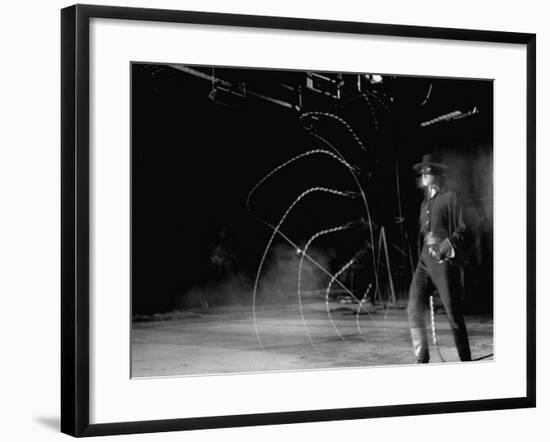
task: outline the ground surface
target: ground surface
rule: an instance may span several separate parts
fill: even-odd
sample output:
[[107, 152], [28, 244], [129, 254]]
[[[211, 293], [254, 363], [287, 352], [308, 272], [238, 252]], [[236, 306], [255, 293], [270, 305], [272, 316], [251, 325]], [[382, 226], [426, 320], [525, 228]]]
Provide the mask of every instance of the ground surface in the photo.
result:
[[[404, 364], [413, 362], [406, 312], [399, 308], [383, 309], [374, 307], [356, 316], [357, 304], [330, 303], [328, 315], [325, 303], [311, 298], [303, 303], [303, 319], [298, 305], [277, 306], [272, 305], [256, 309], [256, 328], [250, 306], [239, 306], [207, 309], [203, 311], [181, 312], [171, 315], [157, 316], [156, 320], [134, 321], [132, 333], [132, 377], [140, 377], [226, 373], [280, 370], [297, 370], [342, 367]], [[491, 316], [466, 316], [473, 359], [488, 361], [493, 358], [493, 325]], [[441, 353], [445, 361], [454, 362], [458, 360], [445, 313], [438, 313], [436, 317], [437, 336]], [[437, 363], [441, 360], [430, 335], [431, 361]]]

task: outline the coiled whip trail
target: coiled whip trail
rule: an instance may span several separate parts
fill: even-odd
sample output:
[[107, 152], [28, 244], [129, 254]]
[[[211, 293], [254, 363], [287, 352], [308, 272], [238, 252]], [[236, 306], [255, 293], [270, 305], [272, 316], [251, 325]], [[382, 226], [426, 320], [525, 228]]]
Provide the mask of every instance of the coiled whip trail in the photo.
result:
[[[273, 231], [262, 256], [258, 269], [254, 285], [252, 306], [253, 314], [253, 323], [258, 343], [262, 349], [266, 348], [264, 347], [259, 334], [256, 315], [256, 299], [260, 276], [267, 254], [276, 235], [280, 232], [280, 228], [289, 214], [302, 198], [314, 192], [322, 192], [342, 197], [350, 198], [350, 194], [348, 193], [333, 189], [321, 187], [313, 187], [301, 193], [288, 208], [283, 215], [276, 226], [273, 229]], [[327, 270], [318, 263], [317, 263], [319, 267], [323, 268], [323, 270], [330, 274]], [[312, 261], [316, 262], [313, 258], [309, 257]]]
[[[366, 196], [358, 179], [353, 170], [350, 171], [360, 191], [367, 214], [367, 218], [369, 222], [369, 228], [371, 236], [373, 265], [375, 275], [376, 291], [380, 291], [378, 272], [377, 268], [374, 264], [375, 260], [374, 241], [374, 234], [372, 226], [372, 221]], [[364, 145], [348, 123], [345, 120], [338, 116], [330, 113], [322, 112], [310, 112], [304, 114], [300, 117], [301, 119], [311, 116], [321, 116], [331, 118], [336, 120], [345, 126], [359, 145], [363, 151], [367, 151]], [[368, 104], [376, 129], [378, 129], [378, 121], [376, 114], [368, 96], [370, 95], [384, 107], [387, 112], [391, 112], [389, 108], [378, 96], [370, 92], [362, 93], [362, 96]], [[330, 147], [336, 152], [341, 155], [335, 147], [327, 140], [312, 130], [309, 132], [315, 137]], [[385, 309], [384, 324], [384, 334], [387, 334], [386, 327], [387, 318], [389, 313], [389, 303]]]
[[[379, 284], [378, 269], [376, 268], [375, 261], [376, 263], [374, 244], [375, 244], [374, 237], [374, 233], [373, 224], [368, 203], [366, 196], [361, 185], [357, 176], [352, 168], [348, 168], [349, 171], [360, 193], [367, 218], [369, 227], [369, 231], [372, 245], [371, 249], [373, 266], [373, 270], [375, 278], [376, 290], [377, 292], [379, 289]], [[312, 136], [316, 137], [318, 139], [336, 152], [340, 155], [338, 151], [335, 146], [323, 137], [318, 134], [314, 132], [310, 132]]]
[[[362, 336], [362, 328], [361, 330], [360, 325], [359, 316], [363, 307], [363, 300], [366, 300], [369, 292], [372, 287], [372, 283], [369, 283], [369, 284], [363, 296], [362, 300], [359, 301], [358, 306], [358, 307], [355, 313], [356, 317], [356, 326]], [[364, 310], [368, 313], [368, 308]]]
[[[389, 113], [391, 113], [391, 111], [387, 104], [382, 101], [378, 96], [376, 91], [372, 92], [368, 91], [365, 93], [369, 95], [374, 98], [375, 98], [385, 110]], [[387, 97], [387, 95], [383, 93], [384, 96]]]
[[376, 113], [372, 104], [371, 101], [366, 93], [362, 93], [361, 95], [367, 104], [369, 108], [374, 125], [376, 130], [380, 129], [379, 128], [378, 124], [378, 120], [376, 116]]
[[261, 221], [263, 221], [255, 215], [254, 215], [250, 207], [250, 201], [253, 194], [264, 182], [276, 173], [286, 167], [298, 160], [308, 157], [308, 156], [321, 154], [322, 155], [327, 155], [343, 164], [346, 168], [354, 170], [352, 166], [340, 155], [336, 155], [329, 151], [321, 149], [313, 149], [301, 154], [299, 154], [282, 164], [278, 166], [262, 178], [250, 191], [247, 197], [247, 208], [250, 214]]
[[[325, 303], [328, 316], [336, 332], [341, 339], [345, 342], [345, 338], [341, 334], [338, 329], [334, 321], [330, 312], [330, 307], [329, 303], [330, 293], [333, 283], [339, 279], [336, 279], [352, 265], [354, 264], [359, 257], [362, 253], [364, 252], [360, 251], [343, 266], [333, 277], [329, 283], [326, 290], [325, 299]], [[377, 322], [372, 316], [368, 310], [364, 307], [359, 299], [352, 295], [352, 296], [358, 303], [358, 309], [363, 308], [372, 320], [377, 329], [379, 329]], [[359, 315], [356, 315], [356, 326], [360, 335], [363, 336], [362, 330], [360, 328], [360, 324], [358, 319]]]
[[[280, 230], [280, 226], [292, 208], [297, 202], [296, 200], [287, 211], [279, 223], [277, 227], [253, 214], [250, 205], [250, 200], [252, 195], [263, 182], [280, 170], [297, 160], [313, 154], [326, 154], [337, 160], [349, 170], [357, 186], [362, 197], [369, 223], [372, 244], [374, 244], [374, 236], [370, 212], [364, 191], [355, 173], [353, 166], [346, 161], [341, 153], [330, 143], [318, 134], [311, 132], [313, 136], [319, 139], [334, 150], [337, 155], [321, 149], [313, 150], [297, 156], [280, 165], [267, 175], [258, 183], [254, 187], [249, 193], [247, 200], [247, 206], [249, 213], [263, 223], [273, 229], [273, 233], [261, 261], [255, 281], [253, 297], [253, 321], [256, 334], [260, 347], [264, 348], [260, 338], [257, 326], [256, 309], [256, 300], [259, 276], [268, 251], [274, 237], [277, 233], [281, 235], [297, 249], [296, 245], [285, 235]], [[336, 115], [320, 112], [311, 112], [302, 115], [300, 119], [315, 115], [323, 116], [335, 119], [345, 126], [364, 152], [366, 150], [364, 145], [348, 123]], [[306, 257], [325, 272], [332, 277], [328, 271], [308, 255], [303, 253], [302, 257]], [[354, 294], [338, 280], [336, 280], [338, 284], [355, 298]], [[375, 275], [378, 288], [378, 276], [375, 268]], [[298, 201], [305, 195], [301, 194]], [[374, 257], [374, 249], [372, 252]], [[367, 309], [367, 313], [370, 314]]]
[[[275, 227], [270, 223], [254, 214], [250, 207], [250, 203], [253, 193], [257, 190], [259, 186], [276, 173], [285, 167], [300, 159], [317, 154], [327, 155], [336, 160], [347, 168], [352, 175], [357, 185], [364, 202], [369, 220], [369, 225], [371, 229], [371, 236], [373, 235], [372, 228], [372, 224], [370, 220], [370, 213], [366, 204], [366, 198], [358, 180], [354, 172], [354, 167], [345, 160], [337, 149], [329, 143], [325, 141], [337, 154], [321, 149], [312, 150], [296, 156], [277, 167], [261, 179], [250, 191], [247, 198], [247, 208], [250, 214], [255, 218], [272, 229], [274, 234], [279, 234], [296, 249], [299, 249], [294, 242], [280, 231], [280, 227]], [[256, 300], [258, 281], [258, 276], [257, 274], [253, 297], [253, 319], [255, 331], [260, 345], [263, 348], [258, 332], [257, 326], [256, 309]], [[306, 257], [330, 277], [334, 276], [307, 254], [302, 254], [302, 257]], [[353, 293], [338, 280], [338, 284], [345, 290], [353, 296]], [[262, 259], [262, 265], [267, 253], [267, 248]], [[273, 236], [268, 246], [269, 249]], [[349, 197], [349, 194], [344, 195]]]
[[309, 331], [305, 317], [303, 307], [301, 292], [302, 271], [304, 259], [304, 255], [306, 254], [309, 247], [314, 240], [321, 236], [345, 230], [349, 228], [349, 224], [336, 227], [332, 228], [323, 230], [317, 233], [310, 238], [304, 247], [303, 250], [299, 251], [301, 255], [299, 263], [298, 272], [298, 278], [297, 291], [300, 315], [307, 336], [311, 344], [319, 354], [321, 352], [314, 342]]
[[341, 123], [348, 131], [352, 136], [363, 151], [367, 151], [364, 145], [360, 139], [354, 131], [349, 123], [348, 123], [342, 118], [334, 114], [325, 112], [320, 112], [307, 112], [299, 116], [300, 120], [314, 116], [318, 116], [330, 118], [335, 120]]
[[[355, 222], [351, 222], [344, 225], [324, 230], [318, 232], [309, 239], [301, 252], [298, 275], [298, 295], [300, 314], [307, 335], [313, 347], [319, 352], [320, 352], [315, 344], [314, 344], [310, 334], [304, 314], [301, 293], [301, 279], [304, 256], [307, 255], [307, 251], [311, 244], [318, 238], [324, 235], [346, 230], [354, 226]], [[332, 276], [326, 291], [326, 297], [327, 313], [330, 321], [335, 331], [342, 340], [344, 339], [331, 316], [328, 302], [328, 298], [331, 286], [341, 273], [345, 271], [364, 251], [359, 251], [351, 261], [342, 268], [339, 272]], [[360, 304], [359, 301], [352, 292], [350, 292], [352, 297]], [[367, 310], [365, 310], [373, 320], [374, 324], [377, 326], [376, 322]], [[360, 334], [363, 335], [358, 323], [357, 326]]]

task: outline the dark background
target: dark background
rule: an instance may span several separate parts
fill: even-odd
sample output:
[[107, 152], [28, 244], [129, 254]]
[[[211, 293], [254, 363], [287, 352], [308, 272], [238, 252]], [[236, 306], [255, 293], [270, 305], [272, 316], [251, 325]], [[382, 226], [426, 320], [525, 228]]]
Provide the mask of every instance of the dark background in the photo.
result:
[[[422, 154], [437, 151], [453, 169], [447, 184], [464, 195], [466, 216], [476, 232], [477, 243], [465, 272], [466, 302], [471, 313], [492, 311], [492, 165], [493, 81], [481, 80], [428, 78], [384, 75], [381, 82], [365, 81], [359, 93], [356, 74], [344, 74], [340, 79], [342, 97], [338, 99], [307, 89], [305, 72], [195, 67], [200, 72], [227, 80], [233, 86], [225, 87], [168, 65], [132, 64], [132, 313], [146, 314], [172, 310], [181, 306], [181, 296], [190, 289], [234, 273], [251, 280], [272, 231], [248, 213], [245, 199], [252, 188], [265, 174], [294, 156], [315, 148], [328, 148], [310, 134], [312, 130], [331, 142], [360, 171], [358, 176], [365, 191], [376, 232], [383, 226], [387, 234], [394, 282], [400, 302], [405, 300], [410, 278], [410, 258], [399, 251], [411, 252], [416, 261], [417, 217], [422, 194], [416, 186], [416, 176], [410, 167], [421, 160]], [[311, 186], [358, 191], [347, 170], [327, 156], [313, 155], [281, 171], [255, 193], [251, 205], [255, 213], [274, 224], [298, 195]], [[283, 229], [300, 245], [316, 232], [365, 216], [359, 200], [314, 194], [299, 202]], [[346, 261], [371, 238], [365, 229], [357, 229], [319, 241], [318, 247], [329, 251], [335, 268]], [[365, 147], [364, 151], [343, 124], [329, 117], [299, 119], [301, 114], [312, 111], [332, 113], [346, 121]], [[422, 127], [421, 123], [456, 110], [466, 113], [476, 107], [475, 115]], [[292, 109], [243, 93], [244, 88], [293, 104]], [[331, 92], [331, 84], [320, 84], [319, 89]], [[222, 254], [222, 265], [213, 258]], [[275, 246], [285, 241], [276, 237]]]

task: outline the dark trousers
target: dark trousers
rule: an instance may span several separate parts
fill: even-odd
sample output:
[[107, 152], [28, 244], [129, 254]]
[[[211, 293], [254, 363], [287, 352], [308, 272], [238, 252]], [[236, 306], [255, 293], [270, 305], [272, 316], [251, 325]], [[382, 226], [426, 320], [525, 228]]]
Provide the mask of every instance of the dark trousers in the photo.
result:
[[462, 311], [461, 268], [446, 261], [438, 263], [428, 255], [427, 246], [424, 246], [412, 280], [409, 294], [408, 313], [417, 362], [429, 362], [429, 355], [426, 322], [426, 315], [428, 310], [429, 298], [436, 288], [446, 311], [459, 357], [461, 361], [471, 361], [471, 356], [467, 331]]

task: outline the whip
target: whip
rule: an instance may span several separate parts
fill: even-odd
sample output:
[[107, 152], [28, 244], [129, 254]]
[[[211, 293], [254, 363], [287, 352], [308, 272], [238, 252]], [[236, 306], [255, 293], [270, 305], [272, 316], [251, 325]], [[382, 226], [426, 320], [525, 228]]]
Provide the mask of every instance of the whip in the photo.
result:
[[440, 348], [438, 342], [435, 323], [435, 318], [434, 299], [433, 295], [430, 295], [430, 308], [431, 320], [432, 336], [434, 345], [440, 358], [442, 362], [446, 362], [441, 353]]

